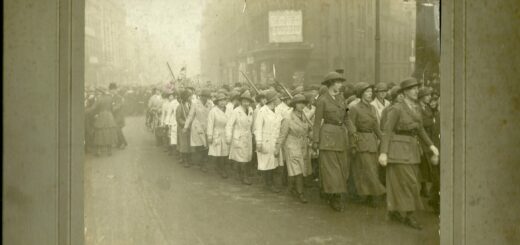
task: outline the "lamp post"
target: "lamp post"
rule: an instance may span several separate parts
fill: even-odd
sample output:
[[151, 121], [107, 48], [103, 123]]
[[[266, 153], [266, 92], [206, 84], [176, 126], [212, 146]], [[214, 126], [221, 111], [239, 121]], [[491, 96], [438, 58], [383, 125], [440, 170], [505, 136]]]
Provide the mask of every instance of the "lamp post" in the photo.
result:
[[375, 64], [375, 84], [379, 83], [380, 81], [380, 62], [381, 64], [380, 58], [381, 54], [380, 53], [380, 38], [381, 40], [380, 33], [380, 0], [375, 0], [375, 58], [374, 56]]

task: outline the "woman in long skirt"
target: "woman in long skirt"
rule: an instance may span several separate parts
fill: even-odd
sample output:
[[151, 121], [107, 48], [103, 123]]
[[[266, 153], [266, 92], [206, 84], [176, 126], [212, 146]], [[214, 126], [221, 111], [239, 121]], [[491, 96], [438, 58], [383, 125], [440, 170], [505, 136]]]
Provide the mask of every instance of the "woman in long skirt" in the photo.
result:
[[370, 104], [372, 97], [372, 86], [367, 83], [361, 82], [356, 85], [356, 96], [360, 98], [360, 102], [352, 106], [349, 112], [349, 117], [355, 130], [358, 140], [352, 143], [356, 153], [355, 159], [352, 165], [352, 175], [355, 185], [357, 194], [364, 199], [365, 203], [372, 207], [376, 207], [378, 198], [385, 193], [385, 188], [380, 181], [379, 174], [379, 168], [377, 156], [378, 148], [378, 140], [382, 135], [377, 118], [376, 110], [374, 106]]
[[208, 142], [209, 146], [208, 155], [213, 157], [218, 168], [218, 172], [220, 173], [221, 177], [225, 179], [228, 178], [227, 169], [227, 165], [229, 153], [229, 146], [226, 141], [226, 136], [225, 132], [227, 120], [226, 109], [227, 99], [226, 95], [222, 94], [218, 94], [214, 101], [215, 105], [210, 111], [208, 116], [207, 133]]
[[396, 221], [401, 222], [415, 229], [423, 229], [414, 216], [414, 211], [423, 209], [422, 201], [420, 197], [419, 168], [422, 153], [419, 138], [423, 140], [428, 145], [430, 150], [433, 154], [432, 163], [437, 162], [439, 152], [426, 133], [423, 127], [420, 109], [417, 103], [419, 82], [412, 77], [401, 82], [400, 87], [400, 91], [404, 96], [404, 101], [394, 104], [385, 116], [383, 128], [384, 132], [381, 144], [379, 160], [382, 166], [386, 166], [387, 171], [386, 178], [387, 204], [390, 218]]
[[92, 108], [90, 108], [87, 114], [94, 113], [94, 144], [96, 147], [96, 156], [100, 156], [100, 154], [104, 151], [107, 155], [111, 155], [112, 146], [117, 143], [117, 125], [114, 119], [112, 112], [112, 105], [113, 101], [111, 96], [105, 92], [97, 98], [97, 99]]

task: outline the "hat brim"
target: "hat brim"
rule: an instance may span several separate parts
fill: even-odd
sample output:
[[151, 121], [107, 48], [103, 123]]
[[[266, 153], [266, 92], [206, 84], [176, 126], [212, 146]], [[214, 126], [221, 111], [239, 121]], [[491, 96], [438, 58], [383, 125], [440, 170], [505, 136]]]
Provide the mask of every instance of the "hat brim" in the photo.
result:
[[294, 107], [296, 104], [301, 103], [306, 104], [310, 101], [307, 99], [299, 99], [301, 100], [292, 101], [288, 104], [292, 107]]
[[357, 92], [356, 90], [356, 95], [359, 99], [363, 93], [368, 89], [371, 88], [373, 89], [374, 87], [374, 85], [370, 85], [362, 89], [359, 89]]
[[331, 84], [337, 82], [343, 82], [347, 80], [344, 78], [334, 78], [336, 79], [332, 79], [326, 80], [321, 83], [322, 85], [326, 85]]
[[416, 84], [411, 84], [405, 87], [401, 87], [399, 90], [399, 92], [402, 92], [406, 90], [411, 89], [411, 88], [420, 86], [420, 84], [418, 83], [414, 83]]
[[224, 98], [218, 98], [213, 100], [214, 103], [216, 103], [222, 100], [227, 100], [230, 98], [226, 97], [222, 97]]

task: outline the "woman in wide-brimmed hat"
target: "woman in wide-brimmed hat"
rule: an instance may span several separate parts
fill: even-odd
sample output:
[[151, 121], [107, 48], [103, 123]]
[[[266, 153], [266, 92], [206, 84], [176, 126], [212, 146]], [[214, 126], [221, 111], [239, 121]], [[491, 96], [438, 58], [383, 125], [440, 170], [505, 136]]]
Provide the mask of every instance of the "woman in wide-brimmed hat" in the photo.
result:
[[372, 100], [373, 92], [373, 85], [361, 82], [355, 85], [356, 96], [360, 99], [360, 102], [352, 106], [349, 111], [349, 117], [354, 128], [354, 132], [356, 136], [356, 140], [352, 144], [352, 148], [354, 149], [355, 159], [352, 164], [352, 175], [355, 185], [357, 194], [370, 206], [375, 207], [380, 196], [385, 193], [385, 188], [379, 178], [379, 169], [377, 151], [378, 153], [378, 141], [382, 136], [379, 125], [376, 110], [374, 106], [370, 104]]
[[404, 96], [404, 101], [393, 105], [385, 120], [384, 131], [383, 137], [381, 143], [379, 160], [380, 164], [387, 167], [386, 177], [387, 205], [390, 218], [403, 223], [416, 229], [422, 229], [422, 227], [417, 221], [413, 214], [417, 210], [424, 209], [420, 195], [419, 173], [420, 173], [419, 165], [421, 161], [421, 146], [418, 139], [423, 140], [433, 154], [432, 163], [436, 163], [438, 160], [439, 151], [433, 144], [430, 138], [426, 133], [424, 129], [419, 106], [417, 104], [419, 84], [415, 78], [408, 78], [400, 83], [400, 91]]
[[311, 159], [309, 149], [311, 125], [303, 112], [308, 102], [307, 98], [302, 93], [294, 96], [290, 103], [290, 105], [293, 109], [289, 117], [283, 121], [280, 133], [276, 143], [276, 148], [278, 149], [282, 148], [285, 155], [289, 179], [289, 190], [298, 197], [299, 201], [303, 203], [308, 203], [304, 195], [304, 177], [312, 175]]
[[322, 84], [326, 85], [328, 89], [318, 98], [313, 128], [313, 150], [319, 150], [320, 174], [322, 192], [329, 195], [329, 203], [332, 209], [336, 211], [344, 211], [344, 204], [342, 200], [342, 194], [347, 192], [347, 181], [349, 174], [348, 157], [347, 148], [348, 144], [347, 133], [350, 131], [348, 123], [347, 108], [344, 103], [343, 95], [339, 92], [345, 79], [341, 75], [336, 72], [331, 72], [326, 75]]
[[225, 112], [228, 98], [225, 94], [219, 93], [213, 101], [215, 105], [210, 111], [208, 116], [207, 133], [208, 142], [209, 148], [208, 155], [213, 157], [218, 169], [221, 176], [224, 179], [228, 177], [227, 170], [227, 165], [229, 153], [229, 146], [226, 140], [226, 125], [228, 118]]
[[252, 135], [253, 111], [250, 105], [254, 101], [248, 90], [239, 97], [241, 105], [234, 109], [226, 125], [226, 141], [230, 146], [229, 159], [239, 164], [239, 175], [243, 184], [247, 185], [251, 185], [247, 172], [248, 166], [252, 159], [253, 150], [252, 149]]

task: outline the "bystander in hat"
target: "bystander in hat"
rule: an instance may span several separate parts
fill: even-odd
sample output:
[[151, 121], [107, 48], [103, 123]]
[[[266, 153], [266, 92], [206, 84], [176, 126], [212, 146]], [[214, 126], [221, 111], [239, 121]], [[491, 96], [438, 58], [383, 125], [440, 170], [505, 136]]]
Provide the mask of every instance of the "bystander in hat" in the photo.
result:
[[359, 98], [361, 98], [362, 94], [368, 89], [371, 88], [375, 87], [374, 86], [365, 82], [360, 82], [356, 84], [354, 88], [355, 88], [355, 95]]
[[387, 92], [389, 90], [388, 86], [389, 85], [383, 82], [379, 82], [381, 83], [377, 83], [374, 87], [374, 92]]
[[432, 89], [429, 87], [422, 87], [424, 88], [420, 88], [418, 94], [418, 96], [419, 100], [421, 98], [432, 94]]
[[246, 90], [245, 92], [240, 95], [240, 99], [242, 100], [246, 99], [244, 100], [248, 100], [252, 103], [254, 102], [253, 98], [252, 98], [250, 93], [249, 90]]
[[400, 82], [400, 92], [420, 85], [416, 78], [410, 77]]
[[221, 93], [217, 93], [217, 94], [214, 100], [213, 99], [214, 104], [217, 104], [219, 101], [223, 100], [227, 100], [229, 98], [225, 95], [227, 94]]
[[321, 84], [326, 85], [324, 86], [329, 86], [333, 84], [333, 83], [340, 82], [340, 83], [345, 81], [345, 78], [340, 74], [336, 72], [328, 72], [330, 73], [326, 74]]
[[309, 100], [302, 94], [298, 94], [294, 96], [289, 103], [289, 106], [293, 107], [298, 103], [300, 103], [307, 104]]
[[278, 97], [279, 99], [279, 95], [278, 92], [274, 91], [275, 90], [269, 90], [266, 94], [266, 100], [267, 102], [265, 103], [269, 103], [277, 99]]

